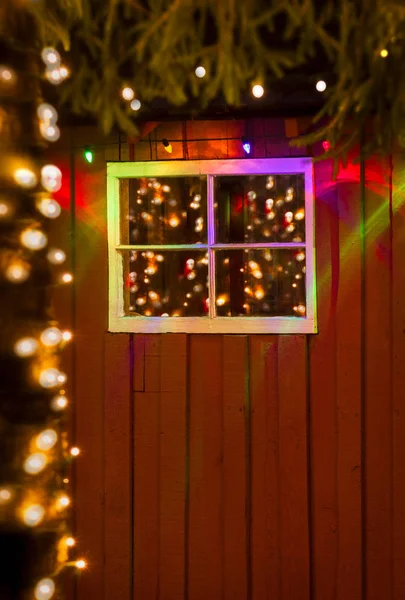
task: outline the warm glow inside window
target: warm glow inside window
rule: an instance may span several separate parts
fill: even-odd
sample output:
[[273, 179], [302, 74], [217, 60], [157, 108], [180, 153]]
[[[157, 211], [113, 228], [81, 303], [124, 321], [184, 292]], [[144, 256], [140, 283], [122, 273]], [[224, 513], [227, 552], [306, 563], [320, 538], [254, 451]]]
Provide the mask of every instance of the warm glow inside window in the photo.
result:
[[315, 284], [312, 162], [308, 158], [254, 159], [210, 161], [173, 161], [138, 163], [108, 163], [108, 199], [110, 331], [232, 333], [312, 333], [316, 331], [315, 308]]

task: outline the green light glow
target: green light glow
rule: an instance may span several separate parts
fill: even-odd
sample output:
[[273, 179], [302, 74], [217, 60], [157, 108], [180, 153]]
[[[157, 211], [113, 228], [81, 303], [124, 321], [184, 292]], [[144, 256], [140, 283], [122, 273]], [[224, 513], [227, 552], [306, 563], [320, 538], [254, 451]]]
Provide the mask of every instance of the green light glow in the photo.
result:
[[85, 159], [86, 159], [88, 163], [92, 163], [93, 159], [93, 154], [91, 150], [90, 149], [86, 149], [84, 152]]

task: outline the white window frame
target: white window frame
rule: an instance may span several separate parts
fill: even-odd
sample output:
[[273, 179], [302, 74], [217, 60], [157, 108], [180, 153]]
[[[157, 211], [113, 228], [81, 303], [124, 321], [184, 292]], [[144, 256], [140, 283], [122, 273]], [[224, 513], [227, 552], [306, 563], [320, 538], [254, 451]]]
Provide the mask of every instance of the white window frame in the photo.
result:
[[[305, 334], [317, 332], [316, 313], [316, 294], [314, 226], [313, 164], [311, 158], [274, 158], [269, 159], [239, 159], [187, 161], [132, 162], [107, 163], [108, 254], [109, 258], [109, 332], [159, 333], [200, 333], [239, 334], [243, 333], [262, 334], [266, 333], [283, 334]], [[207, 175], [208, 244], [199, 244], [198, 249], [205, 249], [209, 252], [210, 304], [208, 316], [198, 317], [157, 317], [129, 316], [124, 314], [124, 284], [122, 251], [129, 250], [148, 249], [152, 246], [138, 245], [122, 245], [120, 238], [120, 179], [139, 178], [195, 176]], [[215, 280], [213, 268], [215, 250], [233, 248], [247, 249], [278, 248], [305, 248], [306, 256], [306, 317], [283, 316], [277, 317], [271, 316], [213, 317], [215, 309]], [[220, 175], [268, 175], [305, 174], [305, 243], [267, 243], [215, 244], [214, 207], [214, 177]], [[175, 250], [176, 246], [156, 246], [152, 249], [167, 250]], [[196, 250], [196, 245], [190, 244], [189, 249]]]

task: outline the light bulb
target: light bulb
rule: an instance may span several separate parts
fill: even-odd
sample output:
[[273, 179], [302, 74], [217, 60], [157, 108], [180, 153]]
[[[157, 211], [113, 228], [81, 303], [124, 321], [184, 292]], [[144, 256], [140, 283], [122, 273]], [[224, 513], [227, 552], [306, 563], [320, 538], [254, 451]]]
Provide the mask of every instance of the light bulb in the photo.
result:
[[124, 100], [130, 101], [134, 99], [135, 94], [133, 89], [130, 87], [124, 87], [121, 93]]
[[61, 207], [59, 203], [55, 200], [51, 198], [45, 198], [40, 201], [38, 206], [39, 210], [45, 217], [53, 219], [58, 217], [61, 212]]
[[71, 283], [73, 281], [73, 277], [71, 273], [65, 273], [62, 275], [62, 279], [63, 283]]
[[57, 141], [60, 137], [60, 131], [57, 125], [53, 124], [40, 123], [40, 132], [42, 136], [45, 139], [49, 141], [53, 142]]
[[46, 429], [39, 434], [36, 439], [36, 446], [41, 450], [46, 451], [52, 448], [56, 444], [58, 436], [55, 430], [51, 429]]
[[65, 261], [66, 257], [66, 256], [65, 252], [59, 249], [50, 249], [47, 254], [47, 257], [50, 263], [57, 265], [57, 264], [61, 264]]
[[9, 68], [2, 65], [0, 67], [0, 80], [4, 81], [5, 82], [11, 82], [14, 76], [14, 75], [13, 71]]
[[316, 90], [319, 92], [324, 92], [326, 89], [327, 85], [325, 81], [321, 80], [319, 80], [316, 84]]
[[38, 343], [37, 340], [31, 337], [26, 337], [20, 339], [15, 343], [14, 350], [17, 355], [21, 357], [28, 357], [34, 355], [38, 347]]
[[62, 341], [62, 332], [58, 328], [54, 327], [49, 327], [42, 332], [40, 338], [41, 341], [45, 346], [50, 347], [57, 345]]
[[59, 70], [60, 74], [63, 79], [65, 79], [69, 76], [70, 72], [68, 68], [65, 66], [61, 66]]
[[261, 98], [264, 94], [264, 89], [262, 85], [258, 84], [257, 84], [252, 87], [252, 92], [253, 96], [257, 98]]
[[62, 337], [63, 341], [67, 342], [72, 340], [73, 336], [72, 332], [71, 332], [67, 330], [62, 333]]
[[59, 66], [60, 62], [60, 56], [59, 52], [55, 49], [51, 47], [46, 47], [42, 50], [41, 55], [41, 57], [45, 64], [49, 66], [50, 65], [56, 67], [54, 66]]
[[47, 242], [47, 237], [42, 231], [33, 229], [27, 229], [23, 231], [20, 238], [23, 245], [27, 248], [31, 250], [38, 250], [42, 249], [46, 246]]
[[223, 306], [226, 302], [226, 296], [221, 296], [217, 298], [216, 302], [217, 306]]
[[68, 547], [72, 547], [75, 546], [76, 542], [76, 540], [72, 537], [67, 537], [65, 541], [65, 542]]
[[10, 489], [8, 488], [2, 487], [4, 488], [0, 488], [0, 505], [8, 503], [11, 499], [12, 497], [12, 493]]
[[44, 507], [38, 504], [28, 506], [23, 513], [23, 520], [27, 526], [33, 527], [39, 524], [43, 520], [45, 513]]
[[37, 113], [39, 118], [46, 123], [51, 124], [55, 124], [58, 118], [58, 114], [55, 108], [51, 104], [43, 103], [38, 106]]
[[41, 170], [41, 182], [44, 188], [48, 191], [54, 192], [58, 191], [61, 187], [62, 183], [62, 174], [59, 168], [54, 165], [49, 164], [44, 166]]
[[55, 85], [59, 85], [62, 82], [63, 78], [61, 74], [60, 69], [53, 66], [48, 66], [45, 72], [45, 76], [51, 84]]
[[50, 600], [55, 592], [55, 585], [53, 580], [49, 578], [44, 578], [38, 582], [35, 588], [35, 600]]
[[11, 282], [16, 283], [22, 283], [28, 279], [29, 275], [29, 268], [27, 264], [21, 261], [16, 260], [7, 266], [5, 273], [6, 278]]
[[202, 66], [198, 66], [195, 70], [195, 75], [199, 78], [203, 78], [206, 74], [206, 69]]
[[80, 453], [80, 449], [77, 447], [72, 447], [70, 451], [70, 454], [73, 456], [78, 456]]
[[66, 508], [70, 503], [70, 498], [66, 495], [60, 495], [58, 499], [58, 504], [60, 508]]
[[53, 410], [57, 412], [63, 410], [67, 407], [68, 403], [68, 401], [66, 397], [62, 395], [57, 395], [59, 396], [54, 397], [51, 402], [51, 407]]
[[130, 105], [130, 106], [132, 110], [137, 111], [141, 108], [141, 102], [137, 99], [133, 99]]
[[178, 226], [180, 222], [179, 218], [176, 216], [174, 216], [169, 219], [169, 225], [174, 228]]
[[24, 469], [27, 473], [32, 474], [36, 474], [43, 470], [46, 465], [47, 461], [45, 454], [41, 453], [34, 453], [27, 458], [24, 463]]
[[295, 258], [296, 258], [296, 260], [300, 262], [304, 260], [305, 258], [305, 253], [302, 251], [298, 253]]
[[388, 56], [388, 52], [387, 49], [383, 49], [380, 51], [380, 55], [382, 58], [386, 58]]
[[294, 217], [296, 221], [297, 220], [303, 220], [305, 216], [305, 212], [303, 208], [301, 208], [296, 212]]
[[25, 168], [17, 168], [13, 175], [15, 182], [22, 187], [27, 189], [35, 187], [37, 183], [37, 177], [35, 173], [31, 169]]
[[65, 373], [63, 373], [59, 372], [59, 374], [57, 378], [58, 382], [58, 383], [62, 384], [66, 382], [67, 381], [67, 377]]
[[78, 569], [82, 569], [86, 568], [87, 564], [85, 560], [81, 559], [77, 561], [76, 561], [75, 565]]
[[60, 374], [59, 370], [55, 368], [48, 368], [40, 372], [39, 378], [39, 382], [42, 387], [46, 388], [50, 388], [58, 386], [59, 384], [58, 378]]
[[9, 208], [8, 204], [4, 203], [5, 202], [0, 202], [0, 218], [6, 216], [9, 212]]

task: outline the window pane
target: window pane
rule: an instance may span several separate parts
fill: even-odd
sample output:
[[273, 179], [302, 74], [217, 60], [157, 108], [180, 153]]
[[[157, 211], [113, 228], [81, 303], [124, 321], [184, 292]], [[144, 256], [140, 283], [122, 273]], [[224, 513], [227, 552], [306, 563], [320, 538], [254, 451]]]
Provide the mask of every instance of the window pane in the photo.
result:
[[208, 316], [208, 287], [207, 283], [208, 269], [208, 257], [205, 251], [156, 251], [139, 251], [123, 252], [124, 260], [125, 311], [127, 315], [160, 316]]
[[129, 223], [122, 229], [121, 243], [143, 245], [206, 243], [207, 239], [206, 228], [206, 200], [207, 186], [206, 177], [198, 177], [158, 178], [145, 178], [121, 180], [122, 216], [123, 223]]
[[301, 249], [270, 249], [258, 250], [227, 250], [215, 251], [216, 265], [216, 316], [290, 316], [305, 317], [305, 251]]
[[305, 241], [305, 181], [304, 174], [270, 175], [261, 176], [225, 176], [215, 177], [216, 241], [222, 243], [301, 242]]

